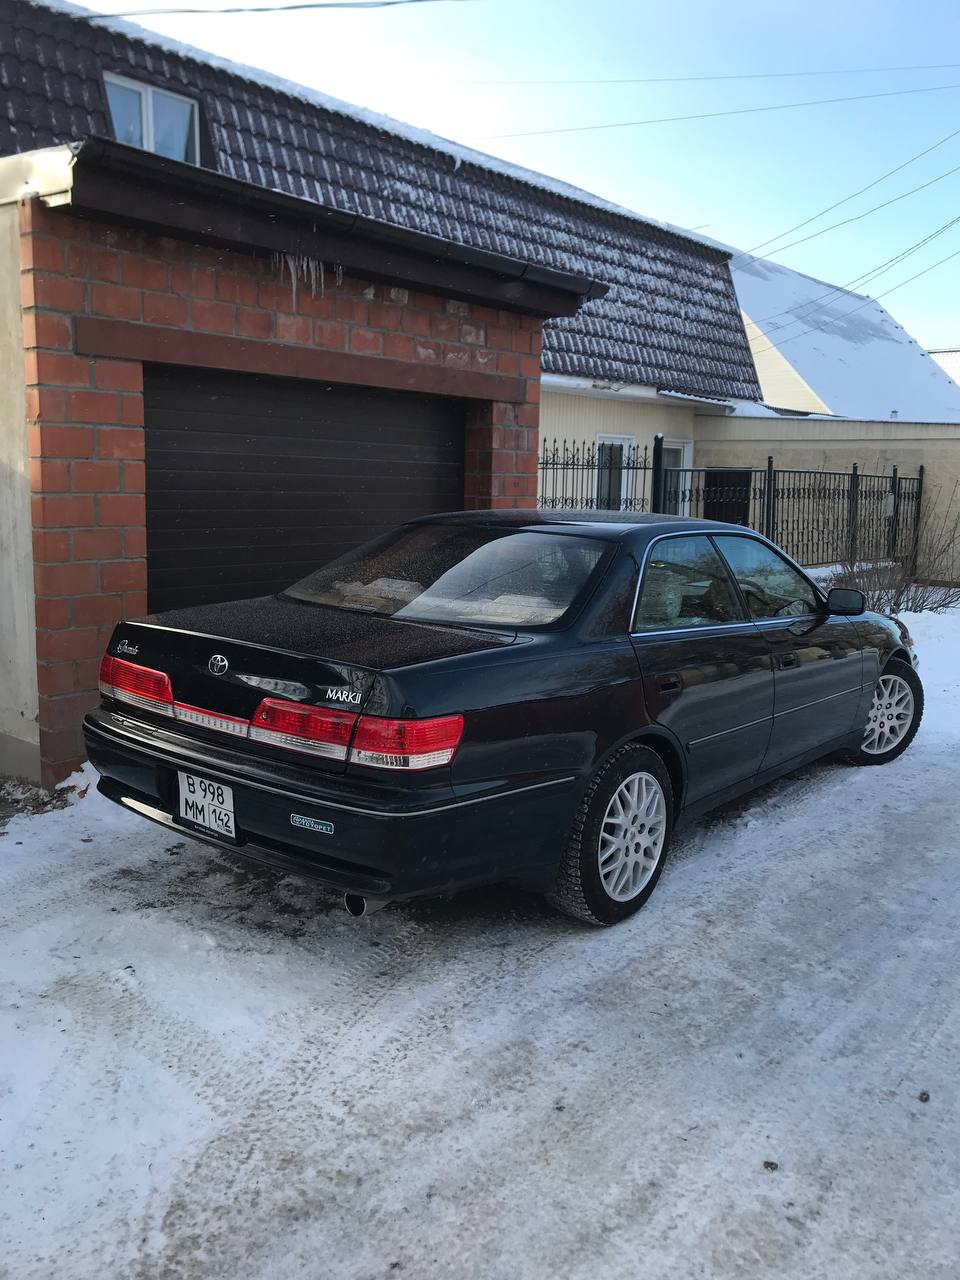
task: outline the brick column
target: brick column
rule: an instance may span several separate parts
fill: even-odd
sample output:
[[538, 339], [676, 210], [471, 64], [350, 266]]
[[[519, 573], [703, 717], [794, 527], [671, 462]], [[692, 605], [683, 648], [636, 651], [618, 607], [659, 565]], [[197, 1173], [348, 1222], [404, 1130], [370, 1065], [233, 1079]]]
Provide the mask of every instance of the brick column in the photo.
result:
[[[468, 415], [465, 461], [465, 505], [466, 509], [532, 507], [536, 505], [538, 452], [537, 405], [520, 405], [492, 402], [472, 406]], [[524, 426], [517, 421], [522, 417], [534, 425]]]
[[526, 400], [522, 403], [493, 402], [473, 404], [468, 411], [465, 458], [465, 509], [532, 508], [536, 506], [538, 474], [540, 378], [540, 357], [542, 341], [542, 321], [524, 316], [521, 326], [512, 332], [513, 354], [499, 356], [498, 371], [519, 374], [526, 379]]
[[80, 726], [82, 714], [95, 704], [98, 662], [118, 618], [142, 615], [146, 609], [142, 367], [139, 363], [79, 357], [71, 353], [73, 346], [73, 314], [85, 310], [88, 289], [109, 288], [66, 274], [80, 265], [107, 277], [119, 270], [119, 256], [107, 248], [72, 242], [63, 233], [72, 224], [61, 218], [56, 236], [43, 234], [45, 213], [32, 202], [23, 206], [21, 221], [21, 275], [34, 543], [40, 745], [44, 783], [51, 784], [80, 765], [84, 757]]

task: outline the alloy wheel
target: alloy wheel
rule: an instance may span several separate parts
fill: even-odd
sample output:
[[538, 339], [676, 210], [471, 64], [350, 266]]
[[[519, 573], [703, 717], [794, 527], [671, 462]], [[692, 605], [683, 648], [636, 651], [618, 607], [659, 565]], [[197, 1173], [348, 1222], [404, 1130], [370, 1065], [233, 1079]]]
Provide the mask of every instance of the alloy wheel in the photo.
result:
[[619, 786], [608, 804], [600, 829], [598, 856], [600, 876], [606, 893], [614, 901], [625, 902], [634, 898], [642, 891], [657, 867], [663, 849], [666, 827], [666, 799], [659, 783], [650, 773], [638, 772], [627, 777]]
[[866, 728], [862, 748], [865, 753], [872, 755], [882, 755], [896, 747], [909, 731], [913, 720], [915, 705], [913, 693], [907, 681], [896, 675], [881, 676], [877, 685]]

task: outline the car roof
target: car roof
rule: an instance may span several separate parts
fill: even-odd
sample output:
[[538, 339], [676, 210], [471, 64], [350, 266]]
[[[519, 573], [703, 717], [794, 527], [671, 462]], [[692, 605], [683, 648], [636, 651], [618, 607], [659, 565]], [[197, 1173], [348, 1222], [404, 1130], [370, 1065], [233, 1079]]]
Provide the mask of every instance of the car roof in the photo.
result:
[[547, 510], [510, 509], [450, 512], [423, 517], [410, 523], [436, 523], [491, 526], [526, 531], [537, 530], [594, 537], [609, 541], [625, 540], [645, 542], [664, 533], [683, 532], [753, 532], [737, 524], [656, 513], [592, 510]]

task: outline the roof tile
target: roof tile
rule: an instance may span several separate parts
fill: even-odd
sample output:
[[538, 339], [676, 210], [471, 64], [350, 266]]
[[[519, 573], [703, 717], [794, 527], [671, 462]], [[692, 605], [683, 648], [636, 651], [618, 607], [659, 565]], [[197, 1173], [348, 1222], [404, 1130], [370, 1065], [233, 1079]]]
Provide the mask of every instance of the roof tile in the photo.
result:
[[677, 391], [747, 399], [760, 397], [729, 270], [722, 253], [645, 220], [565, 194], [486, 165], [403, 135], [341, 109], [312, 102], [265, 81], [256, 84], [248, 71], [205, 63], [192, 53], [165, 48], [161, 37], [131, 35], [34, 1], [0, 0], [0, 78], [10, 105], [0, 117], [0, 155], [104, 133], [109, 117], [101, 78], [104, 69], [140, 77], [160, 87], [194, 92], [203, 103], [216, 168], [229, 176], [495, 252], [605, 281], [611, 288], [606, 298], [588, 302], [579, 315], [546, 322], [542, 367], [550, 372], [652, 385]]

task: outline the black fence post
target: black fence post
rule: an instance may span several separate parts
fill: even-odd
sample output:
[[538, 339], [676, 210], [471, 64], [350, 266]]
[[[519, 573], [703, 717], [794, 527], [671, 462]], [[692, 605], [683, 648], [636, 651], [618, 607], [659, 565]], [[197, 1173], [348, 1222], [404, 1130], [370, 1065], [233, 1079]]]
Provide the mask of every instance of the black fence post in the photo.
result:
[[898, 472], [898, 468], [895, 464], [892, 469], [891, 486], [892, 500], [890, 522], [888, 533], [887, 553], [888, 559], [894, 560], [897, 554], [899, 538], [900, 490]]
[[918, 478], [916, 488], [916, 492], [910, 563], [910, 576], [911, 580], [916, 578], [918, 568], [919, 550], [922, 527], [922, 507], [924, 484], [925, 468], [922, 463], [918, 469]]
[[764, 511], [764, 532], [766, 537], [773, 541], [776, 536], [776, 473], [774, 467], [774, 460], [771, 454], [767, 460]]
[[659, 432], [654, 438], [652, 467], [651, 502], [651, 513], [661, 513], [663, 505], [664, 489], [663, 435]]
[[847, 558], [852, 567], [859, 562], [859, 471], [858, 464], [854, 463], [851, 471], [848, 494], [848, 535]]

